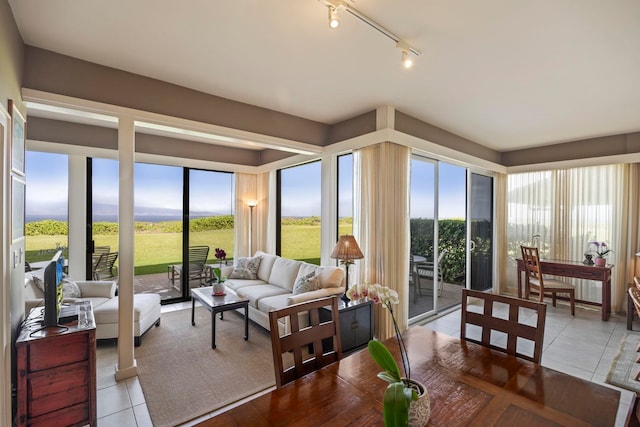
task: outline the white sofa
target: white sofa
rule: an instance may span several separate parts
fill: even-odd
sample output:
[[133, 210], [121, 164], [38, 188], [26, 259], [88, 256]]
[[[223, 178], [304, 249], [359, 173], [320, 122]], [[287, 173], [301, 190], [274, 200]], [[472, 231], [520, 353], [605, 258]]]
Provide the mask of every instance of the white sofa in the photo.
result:
[[[64, 302], [72, 303], [78, 300], [90, 300], [92, 304], [96, 326], [96, 339], [112, 339], [118, 337], [118, 299], [116, 295], [116, 281], [75, 281], [82, 294], [77, 298], [65, 298]], [[161, 318], [160, 296], [156, 294], [135, 294], [134, 299], [134, 346], [140, 346], [142, 335], [154, 325], [159, 327]], [[44, 293], [37, 285], [33, 275], [37, 277], [41, 274], [39, 270], [25, 273], [25, 286], [24, 290], [25, 306], [25, 313], [29, 312], [32, 308], [43, 304]]]
[[[249, 318], [268, 330], [269, 326], [268, 312], [272, 310], [276, 310], [294, 304], [332, 295], [340, 295], [344, 293], [344, 270], [335, 266], [319, 266], [298, 261], [288, 259], [258, 251], [253, 257], [261, 257], [256, 279], [240, 279], [228, 278], [224, 284], [240, 295], [249, 299]], [[299, 278], [308, 275], [313, 272], [318, 279], [319, 289], [294, 295], [294, 285]], [[222, 267], [222, 275], [229, 278], [235, 266]]]

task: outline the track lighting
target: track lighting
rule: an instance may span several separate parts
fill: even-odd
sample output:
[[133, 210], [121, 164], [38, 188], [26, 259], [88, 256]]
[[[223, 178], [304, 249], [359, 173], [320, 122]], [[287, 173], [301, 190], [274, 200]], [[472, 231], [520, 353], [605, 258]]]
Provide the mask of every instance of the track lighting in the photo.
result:
[[396, 47], [402, 51], [402, 63], [405, 68], [411, 68], [413, 64], [414, 56], [419, 56], [420, 52], [398, 36], [357, 9], [352, 4], [354, 0], [317, 0], [328, 7], [329, 15], [329, 26], [336, 29], [340, 24], [337, 14], [338, 9], [344, 10], [387, 37], [396, 42]]
[[408, 69], [412, 67], [413, 65], [413, 60], [409, 53], [405, 50], [402, 50], [402, 54], [401, 59], [403, 67]]
[[405, 42], [400, 40], [396, 43], [396, 47], [401, 50], [401, 62], [404, 68], [408, 69], [413, 66], [413, 58], [412, 54], [416, 51], [412, 47]]
[[328, 6], [329, 14], [329, 24], [330, 28], [334, 29], [338, 27], [340, 25], [340, 21], [338, 17], [336, 8], [332, 6]]

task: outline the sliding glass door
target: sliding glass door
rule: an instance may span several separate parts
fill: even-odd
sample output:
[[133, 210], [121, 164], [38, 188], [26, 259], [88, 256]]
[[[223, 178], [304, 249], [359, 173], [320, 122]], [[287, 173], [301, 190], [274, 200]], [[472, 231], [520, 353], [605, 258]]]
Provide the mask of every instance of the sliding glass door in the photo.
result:
[[493, 178], [475, 173], [471, 173], [471, 190], [469, 195], [470, 205], [470, 267], [471, 273], [470, 288], [477, 290], [488, 290], [492, 288], [493, 268]]

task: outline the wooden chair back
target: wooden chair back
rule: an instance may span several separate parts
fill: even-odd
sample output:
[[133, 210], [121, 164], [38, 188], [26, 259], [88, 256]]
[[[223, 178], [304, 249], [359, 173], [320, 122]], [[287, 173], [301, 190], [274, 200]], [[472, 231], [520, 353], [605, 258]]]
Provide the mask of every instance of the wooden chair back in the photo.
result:
[[108, 253], [104, 253], [99, 256], [94, 266], [92, 275], [94, 280], [98, 280], [109, 279], [117, 277], [117, 273], [115, 263], [118, 257], [118, 252], [110, 252]]
[[633, 394], [629, 409], [624, 425], [626, 427], [640, 427], [640, 407], [639, 403], [640, 401], [640, 396], [638, 396], [638, 392], [633, 393]]
[[539, 288], [542, 292], [544, 288], [543, 277], [540, 264], [539, 252], [537, 247], [531, 247], [521, 246], [522, 257], [525, 267], [526, 281], [533, 287]]
[[[477, 343], [533, 362], [539, 364], [541, 359], [546, 315], [546, 304], [505, 296], [471, 290], [463, 288], [462, 295], [461, 324], [461, 339]], [[492, 331], [497, 331], [507, 335], [506, 347], [501, 347], [493, 343], [491, 339]], [[533, 342], [533, 351], [531, 355], [518, 351], [518, 338]], [[481, 336], [479, 340], [468, 336], [467, 325], [475, 325], [481, 328]], [[531, 318], [530, 314], [534, 313], [537, 317], [534, 325], [522, 323], [520, 319], [522, 310], [522, 318]], [[481, 311], [469, 309], [478, 305], [468, 303], [470, 298], [476, 298], [482, 302]], [[505, 304], [508, 309], [508, 318], [495, 313], [505, 311], [497, 304]]]
[[635, 286], [632, 286], [628, 288], [628, 290], [629, 294], [633, 302], [636, 312], [640, 318], [640, 288], [639, 288]]
[[[270, 329], [276, 381], [278, 387], [339, 360], [342, 356], [337, 295], [293, 305], [269, 312]], [[331, 320], [320, 322], [320, 310], [324, 307], [331, 307]], [[280, 337], [279, 323], [283, 318], [288, 327], [289, 331]], [[309, 326], [301, 325], [300, 318], [306, 312], [308, 312]], [[323, 347], [323, 340], [332, 339], [333, 346], [325, 351]], [[291, 356], [293, 359], [293, 366], [286, 366], [283, 354], [290, 365]]]

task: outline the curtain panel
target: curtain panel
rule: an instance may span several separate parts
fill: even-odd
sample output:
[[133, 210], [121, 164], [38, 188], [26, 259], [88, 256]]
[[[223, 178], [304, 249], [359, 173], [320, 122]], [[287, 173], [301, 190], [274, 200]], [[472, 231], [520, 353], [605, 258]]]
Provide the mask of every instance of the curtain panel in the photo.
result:
[[[354, 151], [354, 233], [365, 258], [359, 261], [358, 278], [357, 283], [379, 283], [397, 291], [399, 295], [400, 304], [392, 306], [396, 320], [401, 331], [407, 329], [409, 289], [408, 285], [409, 271], [409, 199], [410, 152], [409, 148], [389, 142], [385, 142]], [[394, 335], [394, 329], [392, 319], [387, 310], [376, 304], [375, 310], [374, 335], [381, 340]]]
[[[612, 275], [612, 311], [617, 312], [626, 309], [626, 285], [631, 279], [633, 245], [638, 245], [638, 165], [622, 164], [516, 174], [509, 175], [507, 187], [507, 255], [509, 264], [505, 280], [509, 292], [515, 293], [517, 280], [515, 260], [520, 256], [520, 245], [538, 246], [542, 258], [566, 260], [583, 260], [585, 252], [592, 249], [588, 243], [594, 241], [605, 242], [614, 251], [607, 256], [607, 262], [615, 265]], [[563, 278], [576, 286], [576, 298], [588, 301], [601, 302], [601, 284], [593, 281]]]

